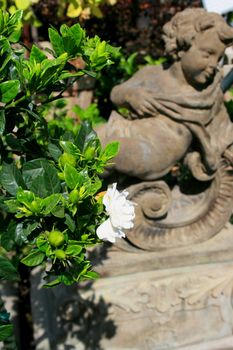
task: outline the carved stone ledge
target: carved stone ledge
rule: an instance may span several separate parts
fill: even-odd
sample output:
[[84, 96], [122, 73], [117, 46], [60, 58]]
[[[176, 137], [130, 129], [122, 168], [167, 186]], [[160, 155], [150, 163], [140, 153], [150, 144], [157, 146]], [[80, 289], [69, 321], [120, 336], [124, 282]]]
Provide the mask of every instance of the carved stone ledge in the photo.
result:
[[[229, 222], [219, 233], [207, 241], [202, 243], [194, 244], [190, 246], [166, 249], [159, 251], [150, 252], [142, 250], [132, 246], [129, 247], [128, 243], [123, 240], [119, 240], [117, 244], [106, 249], [103, 258], [102, 248], [99, 254], [99, 258], [96, 252], [94, 261], [95, 269], [103, 276], [114, 276], [131, 274], [138, 272], [172, 268], [201, 264], [224, 262], [233, 261], [233, 226]], [[99, 259], [100, 257], [102, 261], [98, 264]]]
[[189, 346], [232, 336], [233, 320], [232, 294], [233, 284], [233, 262], [221, 264], [208, 264], [172, 269], [137, 273], [126, 276], [119, 276], [101, 279], [95, 283], [93, 289], [82, 293], [82, 298], [87, 299], [94, 295], [97, 301], [103, 298], [108, 305], [110, 305], [108, 319], [113, 319], [117, 329], [117, 335], [111, 339], [102, 339], [101, 346], [105, 349], [157, 350], [168, 349], [179, 349], [183, 346]]

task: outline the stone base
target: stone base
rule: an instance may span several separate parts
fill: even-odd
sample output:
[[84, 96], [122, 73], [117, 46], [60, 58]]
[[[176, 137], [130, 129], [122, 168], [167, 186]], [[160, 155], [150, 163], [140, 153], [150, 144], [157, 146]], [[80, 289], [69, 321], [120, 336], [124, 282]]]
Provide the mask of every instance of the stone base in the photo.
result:
[[[32, 294], [32, 300], [41, 300], [34, 314], [37, 343], [37, 350], [48, 350], [39, 340], [48, 339], [48, 349], [61, 350], [69, 349], [86, 350], [201, 350], [228, 350], [233, 349], [233, 310], [232, 299], [233, 277], [233, 229], [231, 225], [227, 225], [220, 233], [207, 242], [190, 247], [180, 248], [151, 253], [127, 249], [126, 245], [119, 248], [115, 246], [105, 249], [101, 256], [96, 256], [96, 261], [101, 258], [97, 268], [103, 277], [92, 284], [89, 283], [68, 288], [57, 287], [51, 290], [38, 291], [34, 288]], [[44, 321], [43, 327], [36, 321], [42, 318], [38, 314], [38, 310], [42, 310]], [[51, 309], [51, 313], [45, 312]], [[33, 277], [32, 282], [37, 280]]]
[[141, 272], [124, 276], [119, 276], [101, 279], [95, 283], [93, 290], [82, 294], [83, 298], [89, 299], [94, 295], [97, 302], [102, 299], [109, 305], [107, 321], [115, 323], [116, 335], [111, 339], [102, 339], [101, 346], [105, 349], [115, 348], [121, 350], [125, 348], [135, 350], [146, 349], [150, 350], [179, 349], [183, 346], [188, 346], [226, 337], [231, 336], [233, 327], [232, 289], [233, 283], [233, 262], [229, 263], [210, 264], [146, 272]]
[[229, 337], [222, 339], [213, 341], [203, 344], [198, 344], [193, 346], [183, 347], [179, 350], [233, 350], [233, 337]]

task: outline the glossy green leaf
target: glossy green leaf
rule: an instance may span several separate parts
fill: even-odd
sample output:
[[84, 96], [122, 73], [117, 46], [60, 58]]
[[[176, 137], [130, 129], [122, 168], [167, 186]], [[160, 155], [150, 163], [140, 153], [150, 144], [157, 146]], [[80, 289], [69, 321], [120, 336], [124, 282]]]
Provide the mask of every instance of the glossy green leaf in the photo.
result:
[[56, 279], [50, 282], [45, 284], [45, 285], [42, 286], [46, 288], [51, 288], [56, 286], [60, 284], [61, 284], [61, 282], [59, 278]]
[[18, 277], [18, 273], [16, 269], [10, 261], [10, 260], [5, 257], [1, 255], [0, 256], [0, 279], [13, 280], [17, 280], [19, 276]]
[[29, 162], [25, 163], [23, 170], [23, 177], [26, 183], [28, 188], [32, 191], [38, 196], [42, 198], [46, 197], [54, 193], [59, 193], [61, 188], [60, 181], [57, 174], [57, 170], [47, 159], [42, 158], [40, 159], [35, 159]]
[[71, 232], [74, 232], [76, 227], [75, 222], [70, 216], [71, 215], [65, 214], [65, 223]]
[[11, 220], [7, 228], [1, 235], [1, 246], [7, 251], [9, 251], [13, 249], [15, 242], [15, 231], [17, 223], [13, 220]]
[[66, 164], [64, 168], [64, 173], [65, 181], [67, 185], [70, 189], [74, 189], [75, 187], [79, 185], [81, 179], [79, 171], [78, 172], [75, 168], [68, 164]]
[[47, 253], [46, 252], [49, 246], [48, 240], [46, 238], [45, 234], [42, 234], [38, 236], [36, 240], [36, 244], [40, 251]]
[[16, 43], [19, 39], [21, 35], [22, 23], [23, 10], [17, 10], [11, 15], [8, 22], [6, 26], [5, 26], [7, 33], [3, 33], [8, 37], [9, 42]]
[[21, 260], [22, 263], [28, 266], [36, 266], [42, 263], [45, 257], [45, 254], [42, 252], [38, 250], [34, 251], [29, 254]]
[[17, 192], [17, 193], [16, 197], [19, 202], [25, 204], [23, 205], [27, 205], [30, 204], [34, 199], [35, 201], [35, 196], [33, 192], [26, 190], [21, 189], [23, 188], [19, 188]]
[[76, 137], [74, 142], [76, 146], [81, 150], [79, 151], [83, 151], [87, 143], [92, 139], [96, 139], [97, 137], [96, 133], [95, 132], [92, 128], [90, 123], [88, 121], [84, 121], [86, 122], [83, 122], [80, 129], [79, 130], [77, 137]]
[[10, 200], [7, 200], [4, 202], [7, 208], [7, 211], [11, 213], [15, 213], [17, 210], [19, 206], [20, 205], [18, 201], [14, 199]]
[[5, 340], [10, 337], [13, 333], [13, 326], [12, 324], [8, 324], [6, 325], [0, 325], [0, 342], [4, 341]]
[[63, 198], [61, 194], [53, 194], [48, 197], [44, 198], [42, 202], [43, 208], [44, 206], [42, 213], [44, 214], [42, 215], [47, 215], [53, 211], [58, 204]]
[[79, 154], [80, 154], [80, 152], [77, 146], [75, 146], [72, 142], [68, 141], [60, 141], [60, 144], [64, 151], [69, 154], [76, 156]]
[[34, 62], [39, 63], [40, 63], [46, 59], [47, 59], [47, 56], [43, 53], [44, 52], [37, 47], [38, 46], [33, 45], [31, 49], [30, 56], [29, 58], [30, 62], [36, 61]]
[[18, 9], [25, 10], [30, 6], [31, 2], [30, 0], [15, 0], [15, 3]]
[[0, 173], [0, 182], [7, 192], [8, 192], [12, 195], [15, 196], [19, 187], [25, 188], [26, 187], [22, 177], [21, 173], [14, 163], [10, 164], [3, 163], [2, 169]]
[[83, 277], [87, 278], [88, 279], [95, 279], [100, 278], [100, 276], [97, 272], [93, 271], [88, 271]]
[[105, 148], [102, 154], [102, 155], [103, 160], [107, 160], [106, 161], [111, 159], [116, 156], [119, 151], [120, 145], [120, 143], [116, 141], [109, 143]]
[[1, 9], [0, 12], [0, 34], [1, 34], [4, 28], [4, 18], [3, 9], [5, 12], [6, 4], [6, 0], [2, 0], [0, 4], [1, 6], [2, 11]]
[[29, 224], [28, 224], [24, 222], [22, 223], [18, 223], [15, 230], [15, 241], [20, 247], [23, 243], [27, 243], [28, 241], [28, 236], [38, 227], [38, 223], [37, 222]]
[[65, 52], [64, 47], [63, 41], [62, 38], [57, 31], [57, 30], [50, 28], [49, 28], [48, 32], [50, 41], [52, 45], [53, 49], [57, 56], [57, 57], [61, 55], [61, 54]]
[[56, 206], [51, 212], [54, 216], [60, 218], [64, 218], [65, 214], [64, 206]]
[[49, 143], [48, 146], [49, 151], [54, 160], [58, 161], [58, 160], [62, 153], [59, 147], [52, 143]]
[[0, 110], [0, 136], [2, 136], [5, 130], [5, 125], [6, 123], [4, 110]]
[[20, 84], [19, 80], [13, 80], [9, 81], [5, 81], [1, 83], [0, 84], [0, 101], [3, 103], [7, 103], [11, 101], [16, 97], [20, 90]]
[[69, 244], [65, 252], [68, 255], [76, 256], [80, 254], [83, 249], [83, 247], [77, 244]]
[[82, 40], [85, 35], [85, 31], [81, 28], [80, 24], [77, 23], [70, 27], [70, 32], [75, 41], [76, 47], [80, 47], [78, 46], [80, 45]]

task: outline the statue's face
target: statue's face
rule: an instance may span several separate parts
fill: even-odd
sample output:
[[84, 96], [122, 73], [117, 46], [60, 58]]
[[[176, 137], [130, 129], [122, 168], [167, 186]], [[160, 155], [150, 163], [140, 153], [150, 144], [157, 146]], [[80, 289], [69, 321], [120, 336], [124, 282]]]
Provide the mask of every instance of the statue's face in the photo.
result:
[[182, 56], [180, 61], [183, 73], [188, 83], [197, 88], [203, 88], [209, 85], [213, 80], [219, 60], [220, 60], [223, 54], [225, 49], [225, 45], [221, 42], [215, 30], [211, 29], [197, 35], [192, 45], [188, 51], [184, 52]]

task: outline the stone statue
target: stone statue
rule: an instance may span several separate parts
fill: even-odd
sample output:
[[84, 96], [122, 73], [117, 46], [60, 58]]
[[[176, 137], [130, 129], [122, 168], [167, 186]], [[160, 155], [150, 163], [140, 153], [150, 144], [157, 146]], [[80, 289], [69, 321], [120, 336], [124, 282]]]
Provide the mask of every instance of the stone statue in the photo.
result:
[[[226, 24], [220, 15], [206, 12], [201, 9], [188, 9], [175, 15], [173, 19], [163, 27], [167, 53], [172, 59], [172, 63], [161, 66], [145, 66], [130, 79], [112, 90], [112, 101], [118, 106], [125, 107], [130, 111], [127, 119], [115, 111], [111, 113], [108, 123], [96, 130], [103, 144], [113, 140], [119, 140], [122, 148], [113, 163], [106, 171], [107, 182], [117, 181], [119, 187], [128, 189], [130, 199], [137, 203], [135, 207], [136, 215], [134, 228], [126, 232], [127, 238], [113, 245], [105, 244], [98, 249], [91, 251], [89, 256], [101, 278], [92, 284], [73, 286], [73, 291], [58, 288], [39, 290], [33, 287], [31, 293], [36, 345], [37, 350], [53, 349], [106, 350], [194, 350], [233, 349], [233, 226], [228, 223], [233, 208], [233, 127], [224, 106], [219, 63], [226, 47], [233, 43], [233, 29]], [[31, 286], [38, 285], [36, 270], [31, 279]], [[43, 330], [40, 322], [44, 317]]]
[[[207, 239], [221, 229], [231, 215], [233, 194], [232, 178], [229, 172], [233, 161], [233, 127], [224, 105], [221, 79], [220, 62], [226, 48], [233, 43], [233, 28], [227, 25], [223, 18], [215, 13], [208, 13], [202, 9], [188, 9], [175, 15], [171, 21], [164, 26], [164, 37], [166, 52], [172, 59], [172, 63], [159, 66], [145, 66], [127, 81], [113, 88], [111, 98], [115, 105], [129, 109], [128, 119], [113, 111], [107, 124], [97, 131], [103, 144], [113, 140], [120, 140], [120, 151], [109, 171], [126, 175], [134, 185], [129, 188], [131, 198], [139, 204], [135, 228], [127, 237], [133, 244], [145, 249], [154, 250], [167, 245], [181, 245]], [[190, 184], [189, 193], [185, 193], [175, 175], [173, 170], [184, 166], [191, 172], [193, 179]], [[173, 237], [170, 241], [168, 233]]]

